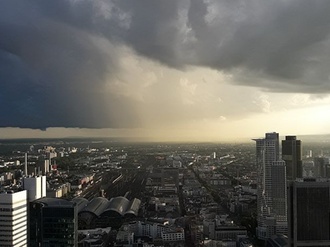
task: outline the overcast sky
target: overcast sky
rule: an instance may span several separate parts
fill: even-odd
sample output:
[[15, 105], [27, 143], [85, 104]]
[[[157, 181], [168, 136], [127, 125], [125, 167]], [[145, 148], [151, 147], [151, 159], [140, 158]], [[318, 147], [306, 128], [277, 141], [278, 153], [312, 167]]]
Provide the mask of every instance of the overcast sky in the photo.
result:
[[283, 135], [293, 135], [329, 133], [330, 119], [330, 0], [182, 0], [48, 0], [10, 0], [1, 2], [0, 21], [0, 138], [87, 136], [131, 137], [146, 141], [232, 141], [261, 136], [267, 131], [276, 131]]

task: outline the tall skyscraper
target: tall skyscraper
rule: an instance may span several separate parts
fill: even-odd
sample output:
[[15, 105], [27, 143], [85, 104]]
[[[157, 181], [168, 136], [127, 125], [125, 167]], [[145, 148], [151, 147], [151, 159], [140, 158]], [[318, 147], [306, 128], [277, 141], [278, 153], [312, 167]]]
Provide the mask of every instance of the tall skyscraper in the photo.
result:
[[[279, 222], [287, 222], [287, 196], [286, 179], [286, 175], [285, 177], [286, 171], [285, 162], [283, 161], [274, 161], [271, 168], [271, 173], [272, 195], [272, 201], [273, 209], [274, 216], [278, 223]], [[277, 233], [279, 233], [278, 230]]]
[[288, 227], [287, 222], [287, 189], [286, 184], [287, 186], [286, 175], [286, 169], [285, 162], [282, 160], [278, 161], [274, 161], [272, 166], [271, 173], [272, 195], [272, 202], [273, 206], [272, 211], [273, 216], [275, 219], [275, 228], [276, 234], [282, 234], [286, 235]]
[[282, 159], [285, 161], [286, 165], [286, 172], [287, 180], [294, 180], [297, 178], [302, 178], [302, 148], [301, 141], [296, 139], [296, 136], [285, 136], [286, 139], [282, 141]]
[[257, 212], [258, 216], [257, 220], [258, 222], [257, 235], [259, 239], [266, 239], [277, 233], [285, 233], [287, 229], [286, 190], [285, 162], [279, 159], [279, 134], [274, 132], [272, 133], [266, 133], [265, 138], [255, 139], [256, 143], [256, 163], [258, 172], [257, 185]]
[[29, 217], [30, 227], [29, 233], [30, 237], [29, 242], [30, 242], [29, 246], [59, 246], [74, 247], [78, 246], [77, 241], [78, 243], [78, 216], [76, 203], [57, 198], [41, 198], [30, 203], [30, 213]]
[[288, 187], [288, 221], [289, 225], [288, 236], [290, 242], [290, 246], [330, 246], [330, 184], [329, 180], [323, 179], [310, 178], [308, 179], [301, 179], [298, 181], [291, 181]]
[[10, 191], [0, 194], [0, 246], [8, 246], [27, 247], [27, 192], [25, 189], [24, 191], [14, 192]]

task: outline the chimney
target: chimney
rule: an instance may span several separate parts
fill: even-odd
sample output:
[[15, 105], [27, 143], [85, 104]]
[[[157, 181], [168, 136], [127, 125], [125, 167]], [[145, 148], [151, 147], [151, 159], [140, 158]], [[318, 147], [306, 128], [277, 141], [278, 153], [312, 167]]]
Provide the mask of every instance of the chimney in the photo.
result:
[[25, 154], [25, 175], [27, 178], [28, 174], [28, 166], [27, 168], [28, 156], [26, 152]]

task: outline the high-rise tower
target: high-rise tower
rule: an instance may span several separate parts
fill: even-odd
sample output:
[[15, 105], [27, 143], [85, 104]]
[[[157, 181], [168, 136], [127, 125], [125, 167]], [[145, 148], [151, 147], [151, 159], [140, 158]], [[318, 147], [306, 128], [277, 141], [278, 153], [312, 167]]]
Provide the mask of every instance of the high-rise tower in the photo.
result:
[[286, 164], [286, 172], [287, 180], [294, 180], [297, 178], [302, 178], [302, 148], [301, 141], [296, 139], [296, 136], [285, 136], [286, 139], [282, 141], [282, 157]]
[[30, 233], [29, 246], [33, 247], [36, 246], [59, 246], [74, 247], [78, 246], [78, 215], [76, 203], [57, 198], [41, 198], [30, 203], [30, 221], [29, 219]]
[[286, 215], [286, 186], [285, 163], [279, 159], [279, 134], [274, 132], [272, 133], [266, 133], [265, 138], [255, 139], [256, 143], [256, 163], [258, 172], [257, 189], [257, 194], [258, 198], [257, 205], [258, 223], [257, 234], [259, 239], [266, 239], [278, 232], [285, 233], [287, 224]]
[[27, 247], [27, 190], [17, 192], [9, 191], [4, 193], [0, 193], [0, 246], [8, 246]]

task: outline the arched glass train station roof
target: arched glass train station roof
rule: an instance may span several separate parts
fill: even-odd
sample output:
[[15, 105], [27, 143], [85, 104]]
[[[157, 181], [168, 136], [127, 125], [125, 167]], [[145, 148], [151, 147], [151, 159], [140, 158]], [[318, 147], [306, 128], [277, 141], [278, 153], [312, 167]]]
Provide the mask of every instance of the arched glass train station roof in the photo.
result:
[[139, 199], [135, 198], [130, 201], [126, 198], [121, 196], [119, 197], [114, 197], [109, 200], [102, 197], [98, 197], [94, 198], [90, 201], [84, 198], [74, 198], [72, 201], [76, 203], [78, 207], [78, 213], [80, 214], [86, 212], [93, 214], [96, 216], [100, 216], [103, 214], [116, 214], [119, 216], [123, 216], [127, 214], [132, 214], [137, 216], [140, 206], [141, 202]]

